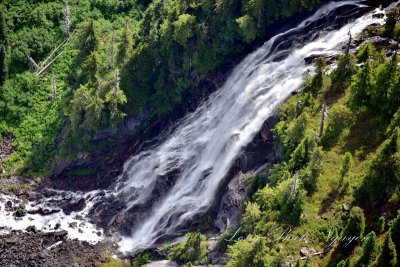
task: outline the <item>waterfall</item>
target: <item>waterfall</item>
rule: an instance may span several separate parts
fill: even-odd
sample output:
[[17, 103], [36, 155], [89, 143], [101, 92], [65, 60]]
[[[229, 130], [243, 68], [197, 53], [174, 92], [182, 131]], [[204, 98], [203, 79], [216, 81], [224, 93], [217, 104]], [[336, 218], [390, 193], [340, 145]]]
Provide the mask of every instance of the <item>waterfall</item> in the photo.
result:
[[[312, 66], [307, 66], [304, 59], [311, 55], [334, 55], [339, 53], [349, 37], [349, 31], [354, 36], [373, 23], [383, 23], [384, 19], [372, 15], [383, 11], [374, 10], [365, 14], [367, 7], [355, 1], [329, 2], [307, 19], [294, 28], [273, 37], [237, 65], [226, 80], [225, 84], [194, 111], [178, 122], [173, 131], [155, 146], [132, 156], [124, 165], [123, 173], [109, 190], [84, 193], [74, 192], [52, 192], [56, 195], [28, 205], [28, 210], [40, 207], [57, 207], [60, 201], [75, 201], [84, 198], [87, 206], [81, 211], [68, 214], [61, 212], [52, 214], [52, 219], [42, 223], [39, 215], [28, 221], [24, 218], [17, 220], [5, 212], [5, 207], [0, 207], [0, 226], [15, 224], [13, 228], [22, 229], [28, 225], [35, 225], [39, 228], [46, 230], [46, 225], [57, 220], [64, 221], [60, 227], [72, 231], [67, 222], [79, 220], [82, 216], [86, 227], [82, 230], [84, 234], [75, 233], [74, 237], [97, 241], [102, 234], [96, 235], [98, 229], [89, 221], [100, 213], [109, 212], [114, 209], [114, 214], [106, 221], [107, 225], [124, 224], [130, 231], [124, 233], [119, 243], [121, 252], [132, 252], [150, 247], [160, 239], [175, 235], [181, 226], [190, 222], [194, 217], [205, 213], [210, 207], [223, 181], [237, 156], [259, 131], [264, 121], [273, 114], [281, 103], [302, 86], [304, 72], [312, 70]], [[346, 10], [353, 10], [352, 16], [363, 9], [358, 19], [344, 25], [340, 25], [336, 10], [346, 6]], [[104, 199], [112, 199], [106, 205]], [[115, 210], [116, 202], [120, 206]]]

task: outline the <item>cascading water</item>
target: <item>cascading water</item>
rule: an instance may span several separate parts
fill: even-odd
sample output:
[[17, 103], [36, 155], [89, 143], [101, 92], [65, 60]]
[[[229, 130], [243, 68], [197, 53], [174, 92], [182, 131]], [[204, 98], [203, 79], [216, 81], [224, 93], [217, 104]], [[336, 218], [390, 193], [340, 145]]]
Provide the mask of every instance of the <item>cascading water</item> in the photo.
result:
[[[383, 23], [383, 18], [372, 17], [374, 13], [383, 12], [376, 9], [341, 27], [325, 31], [312, 24], [327, 18], [337, 9], [344, 6], [351, 6], [358, 10], [363, 4], [347, 2], [332, 2], [319, 9], [314, 15], [291, 30], [273, 37], [260, 48], [248, 56], [235, 68], [222, 87], [214, 93], [194, 112], [188, 115], [176, 125], [175, 130], [158, 145], [132, 156], [125, 164], [123, 173], [117, 180], [113, 187], [104, 192], [96, 191], [88, 193], [54, 192], [55, 196], [36, 203], [29, 203], [27, 208], [32, 210], [38, 207], [58, 207], [60, 201], [76, 201], [82, 198], [86, 199], [86, 206], [82, 211], [69, 214], [62, 212], [52, 214], [51, 220], [43, 220], [39, 216], [17, 220], [8, 212], [4, 204], [0, 209], [0, 226], [22, 229], [28, 225], [34, 225], [43, 230], [48, 230], [48, 222], [62, 221], [61, 228], [71, 230], [70, 221], [78, 221], [82, 223], [81, 217], [86, 218], [83, 229], [73, 237], [96, 241], [100, 239], [94, 225], [89, 222], [89, 218], [95, 218], [97, 212], [108, 212], [117, 201], [119, 208], [105, 224], [112, 225], [117, 221], [128, 225], [131, 231], [130, 235], [123, 237], [119, 244], [122, 252], [132, 252], [149, 247], [161, 238], [174, 235], [181, 226], [209, 209], [220, 186], [238, 154], [254, 137], [260, 129], [263, 123], [289, 95], [303, 84], [303, 74], [308, 70], [304, 58], [311, 55], [330, 55], [337, 54], [339, 49], [348, 39], [348, 31], [353, 35], [360, 33], [364, 28], [373, 23]], [[133, 213], [140, 214], [141, 218], [136, 217], [135, 222], [130, 221]], [[328, 26], [335, 23], [335, 18], [330, 18], [333, 22], [328, 22]], [[103, 201], [111, 198], [106, 207]]]

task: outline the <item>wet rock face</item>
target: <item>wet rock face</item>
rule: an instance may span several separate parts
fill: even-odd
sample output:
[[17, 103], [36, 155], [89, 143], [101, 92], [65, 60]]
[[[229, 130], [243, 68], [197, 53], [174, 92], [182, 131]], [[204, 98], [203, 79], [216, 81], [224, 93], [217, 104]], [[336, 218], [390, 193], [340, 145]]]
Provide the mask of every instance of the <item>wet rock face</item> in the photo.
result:
[[62, 231], [49, 233], [37, 232], [34, 227], [28, 227], [28, 233], [24, 233], [20, 231], [14, 231], [6, 235], [0, 236], [0, 266], [42, 266], [46, 267], [61, 266], [96, 266], [96, 262], [100, 261], [103, 248], [98, 245], [91, 245], [86, 242], [80, 242], [76, 240], [68, 240], [66, 231]]

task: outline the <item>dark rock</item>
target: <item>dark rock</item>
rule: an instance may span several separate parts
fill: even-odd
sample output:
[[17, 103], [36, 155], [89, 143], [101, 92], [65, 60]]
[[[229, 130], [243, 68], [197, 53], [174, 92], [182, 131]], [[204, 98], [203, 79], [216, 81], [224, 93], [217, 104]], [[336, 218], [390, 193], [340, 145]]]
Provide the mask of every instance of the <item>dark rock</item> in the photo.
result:
[[13, 205], [12, 201], [8, 200], [6, 203], [6, 207], [11, 208], [13, 207]]
[[69, 233], [65, 230], [61, 230], [63, 231], [54, 232], [54, 236], [60, 238], [65, 238], [68, 234]]
[[18, 217], [22, 217], [26, 215], [27, 211], [24, 209], [20, 208], [19, 207], [15, 213], [15, 216]]
[[37, 231], [36, 227], [34, 226], [28, 226], [26, 229], [27, 232], [36, 233]]
[[324, 57], [329, 65], [330, 64], [333, 62], [334, 58], [334, 57], [330, 55], [318, 54], [313, 54], [304, 58], [305, 63], [308, 65], [314, 63], [316, 59], [320, 57]]
[[383, 18], [384, 17], [384, 13], [375, 13], [377, 14], [373, 14], [372, 17], [375, 18]]
[[26, 213], [31, 214], [39, 214], [43, 216], [49, 215], [60, 212], [61, 210], [56, 209], [52, 210], [51, 210], [44, 208], [41, 207], [36, 210], [30, 210]]
[[388, 38], [378, 36], [374, 36], [368, 39], [368, 40], [373, 44], [378, 47], [382, 47], [388, 49], [397, 49], [397, 43], [395, 40]]
[[71, 222], [73, 223], [69, 223], [69, 227], [72, 227], [70, 228], [75, 229], [77, 226], [77, 222]]

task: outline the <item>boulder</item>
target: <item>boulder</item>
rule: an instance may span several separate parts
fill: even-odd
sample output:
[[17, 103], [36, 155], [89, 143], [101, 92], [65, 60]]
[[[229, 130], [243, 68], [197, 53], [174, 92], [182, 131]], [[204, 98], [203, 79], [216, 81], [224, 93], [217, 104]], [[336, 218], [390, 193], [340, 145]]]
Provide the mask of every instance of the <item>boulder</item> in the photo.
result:
[[37, 231], [36, 227], [34, 226], [28, 226], [26, 229], [27, 232], [36, 233]]

